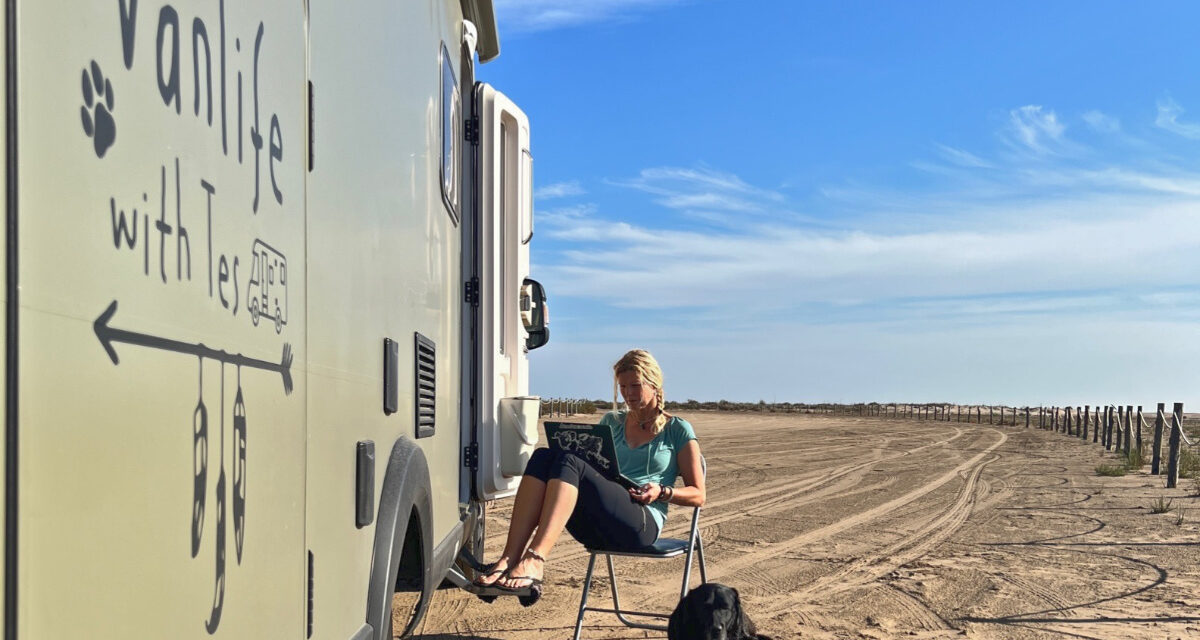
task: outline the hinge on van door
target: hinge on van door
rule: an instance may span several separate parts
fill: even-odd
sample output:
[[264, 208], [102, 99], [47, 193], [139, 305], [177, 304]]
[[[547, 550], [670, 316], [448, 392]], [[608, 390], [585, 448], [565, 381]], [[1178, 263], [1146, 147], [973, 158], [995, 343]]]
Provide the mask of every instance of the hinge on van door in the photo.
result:
[[478, 116], [474, 116], [465, 121], [465, 138], [468, 143], [474, 144], [478, 144], [479, 140], [479, 132], [480, 124]]
[[480, 302], [480, 282], [478, 277], [473, 277], [465, 283], [464, 302], [472, 305], [473, 306], [478, 306]]
[[473, 443], [463, 449], [463, 466], [475, 471], [478, 467], [479, 449], [477, 443]]

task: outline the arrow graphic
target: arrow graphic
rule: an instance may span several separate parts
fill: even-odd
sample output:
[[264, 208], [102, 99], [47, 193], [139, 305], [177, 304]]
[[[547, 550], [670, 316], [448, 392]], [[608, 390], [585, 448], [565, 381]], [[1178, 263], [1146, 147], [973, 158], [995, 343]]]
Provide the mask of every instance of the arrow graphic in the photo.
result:
[[118, 308], [115, 299], [94, 322], [94, 330], [101, 344], [114, 364], [119, 364], [119, 358], [113, 346], [113, 342], [120, 342], [200, 357], [238, 366], [277, 372], [281, 375], [285, 393], [289, 395], [294, 387], [290, 371], [293, 356], [290, 344], [285, 343], [280, 363], [268, 362], [208, 347], [202, 343], [194, 344], [110, 327], [109, 323]]

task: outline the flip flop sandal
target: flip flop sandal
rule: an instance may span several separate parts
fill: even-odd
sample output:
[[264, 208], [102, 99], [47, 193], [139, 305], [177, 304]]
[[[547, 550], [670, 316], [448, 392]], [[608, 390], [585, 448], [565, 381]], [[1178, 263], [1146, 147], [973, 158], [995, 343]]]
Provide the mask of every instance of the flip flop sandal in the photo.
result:
[[529, 576], [515, 576], [510, 574], [506, 577], [511, 580], [520, 580], [527, 581], [529, 583], [511, 587], [502, 585], [495, 585], [498, 589], [512, 593], [517, 593], [519, 602], [526, 607], [531, 606], [540, 600], [543, 592], [543, 579], [534, 578]]
[[[501, 569], [496, 568], [498, 561], [484, 567], [482, 571], [472, 582], [475, 587], [486, 588], [499, 587], [498, 582], [507, 576], [509, 569], [508, 567]], [[482, 578], [494, 575], [498, 576], [494, 581], [485, 584], [478, 581]]]

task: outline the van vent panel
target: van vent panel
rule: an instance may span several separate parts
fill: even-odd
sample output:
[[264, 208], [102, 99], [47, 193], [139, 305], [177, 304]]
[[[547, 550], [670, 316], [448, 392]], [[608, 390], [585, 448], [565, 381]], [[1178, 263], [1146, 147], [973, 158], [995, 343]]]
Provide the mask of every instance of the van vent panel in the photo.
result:
[[431, 437], [435, 433], [436, 387], [436, 370], [435, 343], [419, 333], [414, 333], [414, 380], [415, 384], [414, 403], [416, 432], [416, 438]]

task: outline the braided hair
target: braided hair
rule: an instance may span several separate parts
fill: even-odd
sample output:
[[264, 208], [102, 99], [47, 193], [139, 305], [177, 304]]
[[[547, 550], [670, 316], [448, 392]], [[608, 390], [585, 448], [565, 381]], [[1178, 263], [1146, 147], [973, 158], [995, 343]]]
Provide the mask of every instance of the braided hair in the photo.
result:
[[647, 383], [655, 388], [658, 411], [653, 427], [654, 435], [660, 433], [667, 423], [669, 419], [664, 412], [665, 406], [665, 398], [663, 390], [663, 374], [659, 365], [652, 355], [647, 351], [640, 349], [635, 349], [626, 353], [613, 367], [615, 375], [631, 371], [637, 373], [643, 382]]

